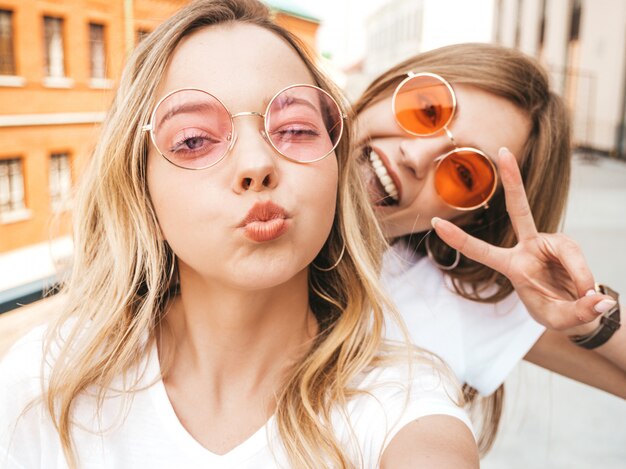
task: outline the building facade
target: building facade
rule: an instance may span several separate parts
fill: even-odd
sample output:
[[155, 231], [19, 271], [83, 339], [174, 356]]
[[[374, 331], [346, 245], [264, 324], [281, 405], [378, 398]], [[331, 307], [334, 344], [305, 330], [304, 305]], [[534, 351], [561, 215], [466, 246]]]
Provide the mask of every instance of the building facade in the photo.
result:
[[565, 98], [572, 112], [575, 145], [592, 150], [626, 158], [624, 126], [626, 107], [626, 1], [617, 0], [495, 0], [494, 31], [495, 41], [504, 45], [517, 48], [538, 58], [551, 72], [553, 85]]
[[70, 212], [73, 187], [88, 158], [98, 133], [98, 127], [111, 100], [113, 88], [120, 74], [127, 53], [141, 37], [186, 1], [126, 0], [111, 1], [103, 0], [0, 0], [0, 253], [56, 238], [69, 232]]
[[[464, 42], [487, 42], [491, 40], [491, 17], [493, 9], [493, 0], [476, 0], [452, 3], [441, 0], [385, 0], [365, 21], [365, 51], [362, 61], [346, 69], [346, 90], [350, 98], [356, 99], [370, 82], [381, 73], [404, 60], [419, 53], [449, 44]], [[475, 11], [482, 11], [481, 18], [487, 27], [475, 22], [469, 22], [467, 18], [475, 18]]]

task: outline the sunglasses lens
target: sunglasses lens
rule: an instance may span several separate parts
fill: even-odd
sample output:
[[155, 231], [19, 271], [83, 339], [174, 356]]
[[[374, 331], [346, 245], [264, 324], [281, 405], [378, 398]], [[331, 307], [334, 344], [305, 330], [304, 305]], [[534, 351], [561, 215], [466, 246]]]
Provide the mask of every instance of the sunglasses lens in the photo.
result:
[[463, 209], [477, 208], [487, 202], [491, 197], [494, 191], [496, 183], [496, 175], [494, 167], [488, 157], [477, 150], [469, 149], [459, 149], [450, 153], [441, 160], [435, 173], [435, 189], [444, 202], [453, 207]]
[[198, 90], [181, 90], [170, 95], [161, 102], [156, 109], [152, 121], [154, 126], [153, 135], [155, 145], [162, 155], [172, 163], [180, 167], [190, 169], [199, 169], [208, 167], [220, 161], [226, 153], [231, 142], [232, 126], [229, 113], [220, 101], [208, 93]]
[[432, 134], [444, 128], [452, 118], [455, 106], [454, 94], [448, 84], [439, 77], [428, 75], [418, 75], [406, 79], [398, 88], [395, 95], [394, 104], [395, 117], [399, 125], [409, 133], [419, 136], [424, 136]]
[[266, 117], [266, 132], [270, 141], [277, 151], [289, 159], [299, 162], [313, 162], [321, 159], [331, 153], [335, 148], [340, 140], [343, 129], [343, 119], [338, 105], [332, 97], [320, 89], [309, 86], [293, 86], [284, 90], [273, 99], [269, 107]]

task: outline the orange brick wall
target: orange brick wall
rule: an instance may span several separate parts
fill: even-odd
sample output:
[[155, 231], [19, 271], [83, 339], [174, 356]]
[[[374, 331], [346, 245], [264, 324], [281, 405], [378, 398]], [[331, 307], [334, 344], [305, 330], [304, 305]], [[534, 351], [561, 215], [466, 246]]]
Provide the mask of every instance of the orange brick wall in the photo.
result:
[[316, 38], [317, 31], [319, 27], [319, 23], [314, 22], [279, 12], [277, 12], [274, 19], [275, 22], [293, 33], [309, 47], [310, 51], [315, 52], [317, 51]]

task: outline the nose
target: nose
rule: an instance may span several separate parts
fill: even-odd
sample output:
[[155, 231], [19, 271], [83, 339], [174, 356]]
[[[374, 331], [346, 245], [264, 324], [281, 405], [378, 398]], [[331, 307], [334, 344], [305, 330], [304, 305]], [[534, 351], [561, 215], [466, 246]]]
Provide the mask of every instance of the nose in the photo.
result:
[[436, 158], [440, 155], [445, 153], [450, 143], [445, 134], [436, 136], [404, 138], [399, 145], [399, 157], [398, 165], [410, 171], [418, 179], [422, 179], [426, 177]]
[[258, 192], [276, 187], [278, 183], [277, 158], [273, 150], [253, 121], [239, 126], [240, 131], [233, 149], [233, 158], [236, 163], [236, 167], [232, 190], [240, 194], [250, 191]]

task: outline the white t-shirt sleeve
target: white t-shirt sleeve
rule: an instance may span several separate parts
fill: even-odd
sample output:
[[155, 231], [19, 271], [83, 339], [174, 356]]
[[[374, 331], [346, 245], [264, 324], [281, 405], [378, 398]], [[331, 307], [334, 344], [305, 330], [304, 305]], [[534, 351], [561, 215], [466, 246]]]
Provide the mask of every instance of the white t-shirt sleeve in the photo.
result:
[[466, 368], [464, 377], [467, 384], [478, 390], [481, 395], [490, 395], [502, 384], [515, 366], [519, 363], [545, 330], [543, 326], [536, 322], [529, 314], [517, 294], [514, 292], [505, 299], [495, 304], [479, 303], [459, 297], [460, 318], [463, 330], [463, 350]]
[[[427, 258], [418, 258], [406, 246], [399, 244], [388, 251], [385, 255], [383, 278], [407, 328], [412, 343], [436, 354], [446, 361], [453, 370], [458, 380], [475, 388], [482, 395], [492, 394], [505, 380], [514, 367], [532, 347], [545, 329], [531, 317], [515, 292], [496, 304], [476, 302], [465, 298], [456, 293], [449, 277], [445, 275]], [[389, 321], [387, 337], [393, 339], [403, 339], [393, 323]]]
[[[464, 409], [457, 405], [459, 387], [442, 372], [437, 371], [428, 363], [413, 366], [410, 370], [405, 366], [383, 367], [369, 373], [360, 388], [368, 391], [368, 394], [359, 396], [349, 403], [347, 410], [348, 415], [334, 427], [339, 430], [341, 439], [354, 449], [358, 445], [360, 453], [353, 456], [359, 467], [378, 467], [383, 453], [386, 448], [399, 431], [408, 424], [422, 417], [433, 415], [445, 415], [454, 417], [462, 421], [473, 432], [470, 421]], [[350, 443], [350, 434], [356, 439]], [[349, 426], [345, 421], [349, 418]]]

